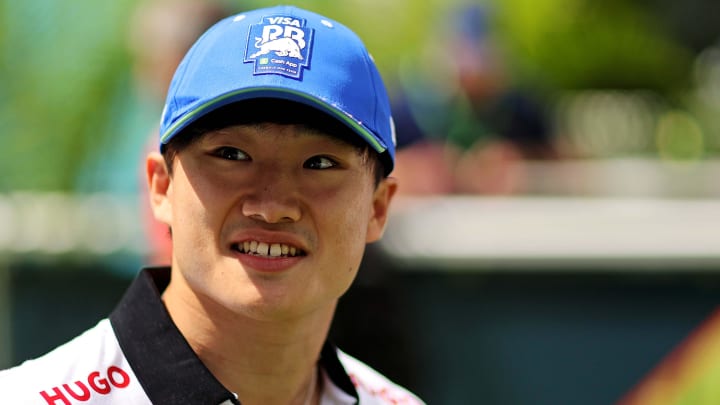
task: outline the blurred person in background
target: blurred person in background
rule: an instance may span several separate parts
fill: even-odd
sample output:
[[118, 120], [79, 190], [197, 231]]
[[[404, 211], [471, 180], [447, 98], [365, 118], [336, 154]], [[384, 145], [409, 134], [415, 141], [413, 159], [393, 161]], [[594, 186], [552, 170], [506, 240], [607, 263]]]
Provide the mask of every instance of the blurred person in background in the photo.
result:
[[427, 196], [448, 194], [454, 192], [454, 181], [453, 166], [459, 155], [455, 148], [434, 136], [419, 124], [409, 97], [401, 87], [393, 95], [393, 111], [398, 139], [398, 145], [394, 175], [397, 179], [402, 179], [398, 192], [402, 195]]
[[159, 151], [147, 155], [146, 172], [153, 215], [172, 230], [171, 266], [143, 269], [109, 317], [78, 337], [43, 356], [0, 373], [0, 391], [5, 402], [28, 404], [70, 404], [76, 401], [92, 404], [293, 404], [423, 404], [417, 397], [326, 340], [338, 301], [354, 281], [367, 244], [381, 239], [398, 182], [390, 176], [395, 160], [395, 136], [389, 101], [381, 76], [361, 40], [345, 26], [328, 18], [289, 5], [241, 13], [221, 20], [200, 37], [180, 63], [170, 86], [160, 125]]
[[141, 0], [131, 16], [128, 43], [133, 60], [133, 74], [140, 97], [157, 108], [161, 108], [175, 70], [189, 48], [205, 30], [221, 19], [234, 12], [224, 3], [218, 0]]
[[[502, 52], [491, 40], [488, 25], [488, 9], [479, 5], [466, 5], [449, 14], [448, 31], [440, 35], [439, 43], [429, 43], [427, 51], [436, 66], [427, 72], [427, 64], [419, 64], [419, 68], [412, 67], [401, 72], [400, 87], [394, 94], [394, 110], [398, 111], [398, 160], [396, 176], [404, 186], [400, 191], [409, 194], [437, 194], [452, 193], [475, 194], [511, 194], [522, 193], [524, 189], [523, 163], [530, 160], [547, 160], [559, 157], [546, 107], [529, 92], [512, 86]], [[432, 174], [422, 169], [423, 164], [433, 168]]]
[[[132, 58], [133, 77], [137, 91], [138, 114], [149, 115], [142, 122], [148, 126], [146, 153], [155, 149], [158, 129], [157, 118], [175, 70], [187, 51], [199, 36], [210, 26], [233, 12], [225, 3], [217, 0], [144, 0], [139, 3], [131, 18], [128, 43]], [[141, 212], [148, 245], [148, 264], [166, 265], [170, 263], [172, 242], [166, 226], [154, 218], [148, 203], [147, 190], [143, 184], [141, 188]], [[144, 178], [144, 160], [140, 175]]]

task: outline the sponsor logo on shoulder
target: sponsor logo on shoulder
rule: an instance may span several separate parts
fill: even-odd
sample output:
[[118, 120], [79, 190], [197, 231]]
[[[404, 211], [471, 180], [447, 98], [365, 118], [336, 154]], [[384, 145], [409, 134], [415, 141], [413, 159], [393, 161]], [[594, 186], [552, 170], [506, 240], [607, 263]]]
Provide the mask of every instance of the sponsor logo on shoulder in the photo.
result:
[[306, 27], [306, 20], [286, 16], [277, 15], [263, 17], [260, 23], [251, 25], [244, 62], [249, 63], [254, 63], [254, 74], [278, 74], [297, 79], [301, 78], [303, 70], [309, 65], [312, 49], [312, 43], [314, 30]]
[[128, 373], [119, 367], [115, 366], [110, 366], [104, 371], [93, 371], [85, 378], [69, 384], [67, 383], [45, 390], [39, 392], [39, 395], [45, 400], [48, 405], [72, 405], [77, 403], [86, 402], [96, 395], [108, 395], [114, 389], [122, 389], [128, 387], [131, 381]]

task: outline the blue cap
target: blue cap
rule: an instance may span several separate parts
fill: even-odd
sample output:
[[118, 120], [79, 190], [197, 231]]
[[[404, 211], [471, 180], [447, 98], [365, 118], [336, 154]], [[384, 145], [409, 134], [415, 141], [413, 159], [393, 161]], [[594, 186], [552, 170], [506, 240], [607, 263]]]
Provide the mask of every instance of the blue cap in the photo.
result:
[[171, 83], [161, 121], [160, 142], [162, 146], [199, 118], [218, 108], [231, 103], [258, 98], [278, 98], [302, 103], [322, 111], [342, 122], [366, 141], [384, 159], [386, 175], [392, 170], [395, 154], [395, 132], [387, 93], [374, 61], [358, 36], [342, 24], [317, 14], [291, 6], [279, 6], [241, 13], [221, 20], [202, 35], [188, 52], [178, 67]]

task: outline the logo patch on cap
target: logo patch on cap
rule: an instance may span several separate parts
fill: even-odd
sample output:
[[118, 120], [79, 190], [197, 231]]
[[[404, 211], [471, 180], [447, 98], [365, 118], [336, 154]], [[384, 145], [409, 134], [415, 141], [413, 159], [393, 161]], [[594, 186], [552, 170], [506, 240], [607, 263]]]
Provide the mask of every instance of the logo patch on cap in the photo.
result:
[[254, 74], [278, 74], [297, 79], [301, 78], [303, 69], [309, 66], [314, 29], [304, 27], [307, 22], [303, 19], [280, 15], [264, 16], [260, 23], [251, 25], [247, 45], [244, 63], [254, 62]]

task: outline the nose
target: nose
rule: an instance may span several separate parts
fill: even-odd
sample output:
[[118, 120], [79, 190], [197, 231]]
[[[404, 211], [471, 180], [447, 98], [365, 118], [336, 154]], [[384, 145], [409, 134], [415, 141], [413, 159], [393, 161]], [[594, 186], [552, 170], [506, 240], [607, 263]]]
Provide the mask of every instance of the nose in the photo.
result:
[[242, 213], [247, 217], [268, 223], [287, 223], [299, 221], [302, 215], [301, 206], [297, 195], [297, 191], [289, 179], [283, 179], [279, 176], [267, 175], [258, 179], [258, 186], [243, 199], [242, 206]]

